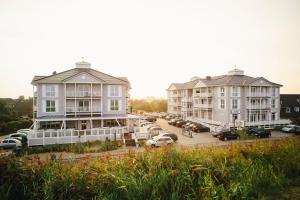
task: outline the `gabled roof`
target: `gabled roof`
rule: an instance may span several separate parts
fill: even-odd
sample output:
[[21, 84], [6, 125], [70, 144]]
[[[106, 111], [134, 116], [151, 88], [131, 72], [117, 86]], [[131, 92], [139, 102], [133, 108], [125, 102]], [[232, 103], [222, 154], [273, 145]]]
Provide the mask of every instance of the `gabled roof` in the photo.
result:
[[127, 78], [123, 77], [115, 77], [96, 70], [89, 68], [74, 68], [72, 69], [51, 75], [49, 76], [34, 76], [32, 83], [34, 85], [40, 83], [63, 83], [64, 80], [68, 78], [76, 75], [83, 72], [86, 72], [102, 80], [106, 83], [111, 84], [125, 84], [129, 86], [130, 88], [130, 84]]
[[170, 89], [172, 86], [175, 87], [176, 90], [191, 89], [198, 83], [199, 79], [195, 79], [197, 80], [188, 81], [190, 82], [180, 83], [172, 83], [167, 90], [171, 90]]
[[204, 85], [208, 87], [221, 86], [249, 86], [259, 80], [263, 80], [269, 84], [274, 86], [281, 87], [282, 85], [272, 82], [271, 82], [266, 79], [262, 77], [258, 77], [256, 78], [244, 75], [222, 75], [218, 76], [215, 76], [207, 78], [201, 78], [191, 81], [184, 83], [172, 83], [168, 90], [170, 90], [171, 86], [174, 86], [177, 90], [184, 89], [191, 89], [196, 86], [199, 81], [201, 81]]

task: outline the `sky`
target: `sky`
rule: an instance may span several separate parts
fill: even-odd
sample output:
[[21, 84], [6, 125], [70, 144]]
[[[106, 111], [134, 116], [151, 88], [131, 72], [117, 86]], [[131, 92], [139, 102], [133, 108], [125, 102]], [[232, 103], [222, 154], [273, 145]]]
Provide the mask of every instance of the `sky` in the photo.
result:
[[194, 76], [204, 77], [208, 75], [212, 76], [225, 74], [235, 66], [240, 69], [244, 70], [246, 75], [257, 77], [264, 77], [273, 82], [282, 84], [281, 93], [300, 93], [300, 0], [294, 0], [150, 0], [106, 0], [66, 0], [62, 1], [52, 0], [0, 0], [0, 98], [9, 97], [15, 98], [21, 95], [32, 96], [32, 88], [31, 81], [34, 75], [51, 75], [53, 71], [59, 72], [75, 67], [75, 62], [80, 61], [82, 57], [92, 64], [92, 68], [114, 76], [127, 76], [131, 83], [131, 98], [143, 98], [149, 96], [161, 97], [166, 98], [166, 90], [172, 82], [187, 82]]

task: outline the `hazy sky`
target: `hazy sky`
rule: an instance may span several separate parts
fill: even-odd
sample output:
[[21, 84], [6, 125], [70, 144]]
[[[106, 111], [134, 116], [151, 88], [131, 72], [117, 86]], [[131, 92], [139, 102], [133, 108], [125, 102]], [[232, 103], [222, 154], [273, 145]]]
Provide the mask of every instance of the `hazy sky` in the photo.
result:
[[165, 89], [173, 82], [182, 82], [187, 81], [193, 76], [220, 75], [225, 73], [236, 65], [250, 76], [263, 76], [271, 81], [283, 84], [282, 93], [300, 93], [300, 0], [221, 0], [217, 1], [209, 0], [150, 0], [146, 1], [138, 0], [97, 0], [93, 1], [85, 0], [65, 0], [61, 1], [51, 0], [0, 0], [0, 97], [16, 97], [20, 95], [32, 96], [32, 87], [30, 83], [34, 75], [50, 75], [54, 70], [60, 72], [74, 67], [74, 63], [84, 56], [85, 60], [91, 62], [93, 68], [115, 76], [127, 76], [131, 82], [132, 88], [131, 94], [132, 98], [140, 98], [148, 96], [166, 97]]

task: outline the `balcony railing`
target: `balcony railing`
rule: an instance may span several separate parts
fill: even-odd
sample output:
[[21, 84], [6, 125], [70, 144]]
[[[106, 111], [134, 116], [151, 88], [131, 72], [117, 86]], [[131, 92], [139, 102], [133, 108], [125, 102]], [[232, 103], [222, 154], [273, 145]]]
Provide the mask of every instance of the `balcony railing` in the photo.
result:
[[194, 93], [194, 97], [196, 97], [207, 98], [212, 97], [213, 94], [211, 93]]
[[181, 101], [186, 102], [192, 102], [193, 98], [192, 100], [192, 97], [183, 97]]
[[201, 104], [197, 103], [197, 105], [195, 102], [194, 107], [199, 108], [212, 109], [212, 104]]
[[271, 105], [269, 104], [260, 104], [262, 105], [258, 104], [248, 104], [247, 107], [247, 109], [270, 109], [271, 107]]
[[256, 93], [252, 92], [251, 93], [247, 93], [247, 96], [250, 97], [271, 97], [271, 94], [269, 93], [263, 92], [265, 93], [255, 92]]
[[[91, 92], [87, 91], [77, 91], [76, 97], [91, 97]], [[67, 91], [66, 93], [66, 97], [75, 97], [75, 91]], [[101, 92], [93, 91], [92, 94], [93, 97], [101, 97]]]
[[93, 108], [86, 106], [81, 107], [83, 106], [79, 107], [68, 107], [66, 108], [66, 112], [70, 113], [71, 112], [101, 112], [101, 107], [93, 107]]

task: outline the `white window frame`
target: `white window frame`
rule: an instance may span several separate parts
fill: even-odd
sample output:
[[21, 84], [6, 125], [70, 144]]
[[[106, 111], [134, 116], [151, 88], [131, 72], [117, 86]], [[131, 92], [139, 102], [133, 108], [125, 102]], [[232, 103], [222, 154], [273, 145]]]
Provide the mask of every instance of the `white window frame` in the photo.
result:
[[[86, 100], [78, 100], [78, 111], [81, 112], [90, 112], [90, 101]], [[79, 104], [82, 103], [82, 105]]]
[[221, 87], [220, 90], [220, 96], [223, 97], [225, 96], [225, 87]]
[[[232, 99], [232, 109], [238, 109], [238, 99]], [[235, 102], [237, 103], [234, 103]]]
[[[45, 107], [45, 112], [50, 113], [56, 112], [56, 101], [54, 100], [46, 100]], [[54, 104], [55, 105], [52, 104], [53, 102]], [[49, 106], [48, 104], [49, 101]]]
[[273, 99], [271, 101], [271, 106], [272, 108], [276, 108], [276, 101], [277, 100]]
[[90, 96], [90, 86], [85, 84], [78, 84], [77, 87], [77, 96], [80, 97]]
[[111, 99], [109, 100], [110, 102], [110, 111], [119, 111], [120, 109], [120, 104], [119, 106], [120, 103], [118, 99]]
[[297, 112], [299, 112], [299, 107], [294, 107], [294, 111]]
[[120, 85], [111, 85], [110, 84], [109, 89], [108, 93], [109, 91], [109, 96], [112, 97], [119, 97], [120, 95]]
[[45, 92], [46, 97], [55, 97], [56, 96], [56, 92], [55, 85], [46, 85], [45, 88], [46, 91]]
[[231, 96], [234, 97], [239, 97], [239, 87], [234, 86], [230, 88], [232, 89]]
[[[225, 109], [226, 107], [225, 99], [220, 99], [220, 109]], [[223, 101], [223, 105], [222, 103]]]

